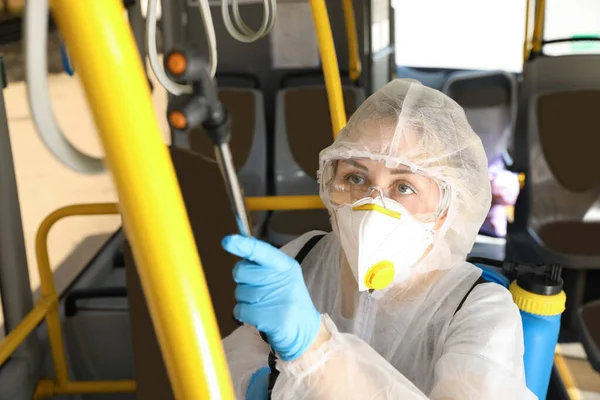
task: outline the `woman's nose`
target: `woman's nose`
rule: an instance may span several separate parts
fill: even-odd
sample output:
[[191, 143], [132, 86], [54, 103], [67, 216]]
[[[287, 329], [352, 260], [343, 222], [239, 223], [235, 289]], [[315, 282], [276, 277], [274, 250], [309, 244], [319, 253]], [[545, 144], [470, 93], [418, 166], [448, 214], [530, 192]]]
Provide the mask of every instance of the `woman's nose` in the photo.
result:
[[367, 196], [373, 198], [371, 199], [381, 198], [382, 200], [385, 195], [384, 191], [381, 186], [377, 185], [372, 185], [369, 189], [367, 193]]

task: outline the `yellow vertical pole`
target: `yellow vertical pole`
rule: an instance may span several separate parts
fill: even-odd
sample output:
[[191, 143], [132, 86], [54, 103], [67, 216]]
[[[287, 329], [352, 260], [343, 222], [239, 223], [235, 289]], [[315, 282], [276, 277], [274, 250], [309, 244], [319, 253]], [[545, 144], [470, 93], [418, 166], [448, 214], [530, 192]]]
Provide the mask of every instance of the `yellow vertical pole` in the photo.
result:
[[543, 36], [543, 29], [545, 18], [545, 0], [537, 0], [536, 8], [535, 13], [535, 20], [533, 32], [532, 43], [532, 52], [536, 53], [540, 52], [542, 48]]
[[524, 40], [523, 47], [523, 64], [525, 64], [529, 56], [530, 46], [530, 32], [531, 0], [526, 0], [525, 26]]
[[106, 155], [107, 165], [112, 172], [118, 193], [124, 223], [138, 267], [142, 285], [176, 399], [233, 399], [234, 395], [215, 316], [182, 197], [167, 149], [162, 140], [159, 125], [152, 105], [150, 92], [132, 33], [124, 17], [122, 0], [83, 1], [79, 0], [51, 0], [52, 10], [61, 33], [67, 42], [92, 111]]
[[360, 78], [361, 72], [361, 62], [359, 52], [358, 38], [356, 25], [355, 12], [353, 4], [353, 0], [343, 0], [343, 8], [345, 20], [345, 24], [347, 35], [349, 59], [349, 77], [352, 81], [356, 81]]
[[310, 0], [315, 28], [318, 41], [325, 82], [327, 91], [334, 138], [346, 124], [346, 116], [344, 104], [344, 100], [339, 72], [339, 68], [335, 50], [331, 28], [326, 5], [324, 0]]

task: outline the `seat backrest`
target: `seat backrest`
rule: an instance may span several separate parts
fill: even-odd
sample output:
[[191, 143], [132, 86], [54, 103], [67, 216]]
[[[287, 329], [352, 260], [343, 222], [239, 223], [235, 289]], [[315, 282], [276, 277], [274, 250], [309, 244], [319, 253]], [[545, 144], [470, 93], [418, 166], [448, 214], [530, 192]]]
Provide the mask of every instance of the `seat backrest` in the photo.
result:
[[489, 161], [494, 161], [509, 149], [512, 138], [516, 119], [517, 89], [517, 82], [514, 76], [502, 71], [494, 71], [492, 72], [460, 72], [452, 74], [445, 83], [442, 90], [463, 108], [471, 126], [481, 139]]
[[[279, 89], [283, 89], [293, 87], [303, 87], [320, 86], [325, 87], [325, 80], [322, 67], [320, 67], [313, 69], [304, 69], [284, 74], [279, 81]], [[346, 87], [356, 86], [357, 83], [350, 80], [348, 72], [340, 69], [340, 78], [342, 86], [348, 86]]]
[[[217, 165], [207, 161], [201, 156], [182, 149], [170, 148], [171, 155], [201, 260], [221, 335], [226, 336], [238, 326], [232, 315], [235, 303], [232, 270], [236, 262], [235, 258], [223, 250], [220, 243], [224, 236], [235, 232], [237, 228]], [[133, 257], [127, 243], [125, 254], [127, 285], [135, 363], [135, 370], [138, 398], [157, 398], [166, 399], [173, 398], [166, 372], [146, 303]]]
[[416, 79], [424, 85], [434, 89], [441, 90], [450, 72], [446, 70], [433, 70], [422, 68], [416, 68], [399, 66], [396, 70], [396, 77], [406, 79]]
[[[290, 194], [313, 194], [318, 193], [317, 181], [318, 159], [319, 152], [333, 142], [333, 133], [326, 90], [324, 86], [309, 86], [282, 89], [278, 92], [276, 102], [275, 131], [275, 191], [277, 195]], [[344, 86], [343, 90], [346, 112], [348, 118], [364, 100], [364, 90], [351, 86]]]
[[217, 71], [215, 78], [217, 80], [217, 84], [219, 88], [247, 88], [259, 90], [261, 89], [261, 84], [260, 80], [256, 75], [247, 73], [235, 72], [229, 72]]
[[586, 221], [586, 217], [597, 200], [600, 187], [600, 157], [596, 154], [600, 144], [600, 120], [597, 113], [600, 108], [600, 55], [571, 55], [555, 57], [540, 56], [527, 63], [523, 72], [522, 92], [520, 96], [515, 139], [515, 165], [527, 173], [526, 189], [528, 208], [526, 216], [515, 214], [515, 222], [520, 218], [526, 218], [525, 223], [535, 231], [548, 224], [561, 221], [577, 222]]

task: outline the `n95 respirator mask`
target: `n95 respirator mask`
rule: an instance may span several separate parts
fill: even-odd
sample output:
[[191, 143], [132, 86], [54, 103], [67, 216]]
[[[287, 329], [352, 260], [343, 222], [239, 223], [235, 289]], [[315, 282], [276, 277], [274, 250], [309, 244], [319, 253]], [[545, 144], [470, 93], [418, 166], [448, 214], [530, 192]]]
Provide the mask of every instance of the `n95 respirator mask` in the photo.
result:
[[358, 284], [359, 291], [372, 290], [381, 290], [394, 283], [402, 281], [410, 275], [411, 269], [422, 257], [433, 242], [435, 222], [420, 222], [407, 212], [403, 206], [391, 199], [382, 197], [374, 198], [367, 197], [352, 204], [337, 206], [334, 211], [340, 241], [348, 262]]

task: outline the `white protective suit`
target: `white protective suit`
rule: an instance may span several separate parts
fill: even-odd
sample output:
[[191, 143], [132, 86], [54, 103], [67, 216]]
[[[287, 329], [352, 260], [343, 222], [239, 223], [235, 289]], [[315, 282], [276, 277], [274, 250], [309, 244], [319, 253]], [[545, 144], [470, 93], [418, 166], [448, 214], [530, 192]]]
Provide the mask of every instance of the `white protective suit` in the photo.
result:
[[[468, 125], [464, 112], [455, 102], [441, 93], [410, 80], [395, 80], [368, 98], [354, 114], [335, 142], [320, 153], [321, 195], [330, 212], [333, 206], [329, 200], [323, 170], [332, 159], [362, 157], [382, 161], [391, 169], [401, 165], [424, 171], [450, 188], [446, 219], [437, 233], [432, 248], [413, 269], [409, 278], [379, 291], [358, 291], [356, 282], [346, 263], [336, 231], [337, 223], [332, 215], [334, 231], [319, 241], [302, 263], [304, 277], [312, 299], [332, 337], [318, 348], [310, 350], [298, 359], [290, 362], [278, 362], [279, 376], [273, 392], [274, 399], [509, 399], [536, 399], [525, 385], [523, 358], [523, 338], [521, 318], [509, 292], [498, 284], [486, 283], [476, 285], [458, 311], [459, 306], [482, 272], [464, 260], [490, 207], [491, 195], [485, 153], [480, 140]], [[267, 364], [269, 348], [253, 327], [245, 326], [239, 328], [223, 341], [238, 399], [242, 399], [253, 373]], [[293, 258], [316, 232], [309, 232], [281, 249]]]

